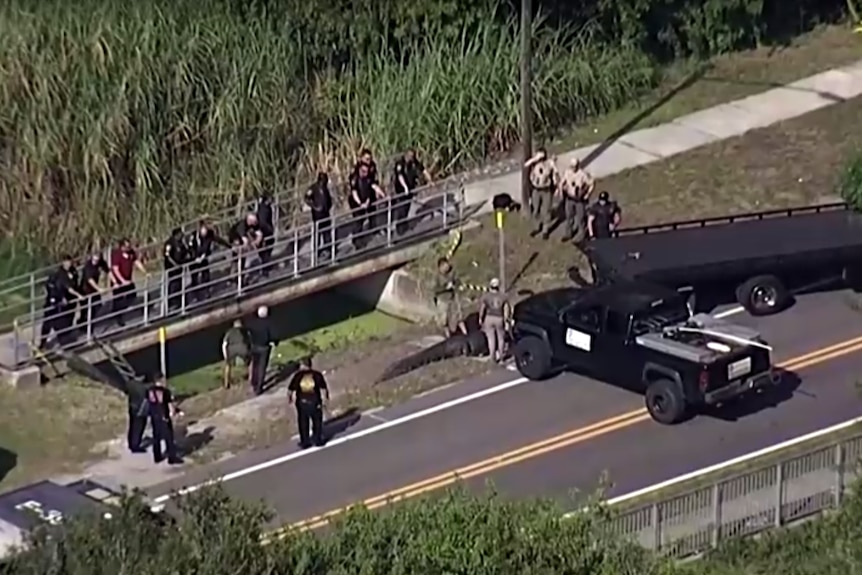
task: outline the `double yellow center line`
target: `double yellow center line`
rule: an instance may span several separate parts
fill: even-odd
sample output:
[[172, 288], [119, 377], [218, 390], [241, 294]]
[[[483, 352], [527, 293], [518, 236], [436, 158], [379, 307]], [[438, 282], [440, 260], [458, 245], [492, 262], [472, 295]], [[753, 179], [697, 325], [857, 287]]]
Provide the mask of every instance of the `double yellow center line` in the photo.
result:
[[[463, 467], [458, 468], [364, 500], [355, 504], [364, 506], [369, 509], [375, 509], [385, 505], [425, 494], [451, 485], [457, 482], [479, 476], [596, 438], [650, 419], [649, 415], [645, 408], [639, 408], [556, 436], [527, 445]], [[792, 371], [804, 369], [862, 350], [862, 336], [820, 349], [785, 361], [776, 365], [780, 370]], [[266, 540], [275, 539], [291, 530], [317, 529], [325, 525], [333, 518], [348, 510], [350, 506], [336, 509], [284, 527], [270, 534]]]

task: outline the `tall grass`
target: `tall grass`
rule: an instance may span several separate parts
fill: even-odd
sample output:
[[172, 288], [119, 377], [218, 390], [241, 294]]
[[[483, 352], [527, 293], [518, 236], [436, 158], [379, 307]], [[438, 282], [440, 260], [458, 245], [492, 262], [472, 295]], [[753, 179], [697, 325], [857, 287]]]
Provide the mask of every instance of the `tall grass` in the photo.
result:
[[[238, 18], [219, 0], [141, 0], [125, 3], [104, 1], [7, 0], [0, 7], [0, 223], [18, 239], [57, 251], [78, 250], [91, 243], [103, 244], [120, 234], [141, 238], [162, 235], [173, 223], [228, 206], [262, 189], [283, 190], [316, 169], [339, 169], [351, 161], [359, 145], [371, 145], [381, 157], [415, 144], [445, 172], [479, 162], [493, 152], [509, 149], [517, 139], [518, 107], [517, 26], [489, 18], [454, 42], [441, 32], [401, 41], [409, 57], [394, 61], [391, 50], [355, 55], [353, 62], [339, 69], [312, 69], [290, 20]], [[535, 55], [537, 129], [551, 128], [612, 109], [654, 84], [658, 75], [650, 59], [634, 49], [598, 44], [588, 33], [537, 28]]]

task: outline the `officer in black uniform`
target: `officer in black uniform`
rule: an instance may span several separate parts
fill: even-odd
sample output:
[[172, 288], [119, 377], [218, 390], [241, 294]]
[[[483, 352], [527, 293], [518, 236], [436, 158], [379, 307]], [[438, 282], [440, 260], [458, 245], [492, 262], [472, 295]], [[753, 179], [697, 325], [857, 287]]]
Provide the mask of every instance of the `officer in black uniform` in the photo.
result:
[[[182, 414], [176, 408], [172, 392], [166, 385], [163, 374], [159, 373], [154, 376], [152, 385], [147, 388], [145, 395], [153, 436], [153, 455], [155, 463], [159, 463], [167, 457], [168, 463], [172, 465], [179, 464], [183, 462], [179, 456], [175, 442], [173, 422], [173, 418]], [[165, 445], [165, 451], [162, 450], [162, 441]]]
[[329, 177], [325, 172], [319, 172], [315, 183], [305, 193], [305, 203], [310, 207], [312, 221], [316, 231], [312, 238], [319, 258], [323, 258], [332, 254], [334, 238], [331, 232], [332, 228], [331, 210], [333, 205], [329, 184]]
[[599, 194], [598, 201], [590, 207], [588, 215], [587, 225], [589, 237], [595, 239], [607, 238], [611, 237], [613, 231], [617, 229], [621, 222], [621, 210], [619, 206], [615, 201], [611, 201], [608, 192], [604, 191]]
[[407, 220], [415, 189], [419, 186], [423, 179], [428, 184], [431, 180], [430, 174], [416, 155], [415, 150], [411, 148], [395, 163], [393, 180], [394, 182], [395, 196], [392, 200], [392, 218], [395, 223], [396, 234], [402, 234], [408, 229]]
[[187, 248], [181, 228], [174, 228], [169, 239], [164, 245], [164, 269], [166, 273], [168, 306], [168, 310], [173, 310], [181, 305], [181, 294], [183, 286], [184, 267], [189, 261]]
[[365, 230], [366, 226], [373, 229], [375, 221], [376, 201], [385, 198], [385, 194], [378, 184], [368, 164], [359, 162], [356, 176], [351, 178], [350, 187], [350, 194], [348, 198], [348, 204], [352, 211], [352, 243], [356, 249], [361, 249], [367, 245], [371, 239], [371, 230]]
[[261, 264], [261, 275], [267, 278], [272, 270], [271, 261], [275, 239], [274, 234], [275, 230], [274, 215], [274, 201], [271, 192], [263, 192], [259, 197], [256, 203], [256, 208], [255, 212], [257, 216], [259, 226], [263, 236], [260, 248], [258, 252]]
[[267, 306], [260, 306], [257, 311], [256, 317], [248, 321], [246, 325], [248, 338], [251, 348], [251, 383], [254, 394], [259, 395], [263, 394], [266, 375], [272, 349], [277, 342], [273, 334]]
[[[101, 285], [101, 280], [103, 273], [106, 277], [110, 272], [109, 266], [99, 251], [94, 250], [82, 267], [80, 291], [84, 299], [79, 313], [78, 324], [86, 329], [87, 324], [91, 324], [99, 312], [102, 304], [101, 292], [105, 289]], [[91, 334], [93, 329], [91, 325]]]
[[379, 178], [377, 166], [372, 154], [371, 150], [366, 148], [361, 151], [358, 159], [353, 168], [351, 175], [351, 179], [359, 178], [360, 168], [364, 165], [367, 169], [367, 175], [373, 183], [379, 185]]
[[45, 294], [44, 313], [40, 333], [39, 349], [44, 349], [51, 332], [56, 332], [58, 342], [63, 346], [73, 335], [70, 331], [74, 323], [74, 311], [76, 302], [82, 298], [82, 294], [78, 291], [79, 278], [70, 255], [64, 255], [60, 267], [49, 276], [45, 285]]
[[325, 441], [323, 430], [323, 414], [325, 403], [329, 401], [329, 390], [323, 374], [313, 368], [311, 358], [306, 358], [300, 361], [300, 367], [293, 376], [288, 386], [288, 401], [295, 404], [300, 441], [300, 447], [304, 449], [312, 445], [323, 446]]
[[146, 398], [145, 389], [142, 385], [135, 381], [126, 381], [126, 392], [128, 408], [127, 447], [131, 453], [144, 453], [146, 450], [142, 447], [142, 442], [149, 414], [149, 408]]
[[206, 220], [201, 220], [198, 229], [187, 237], [187, 248], [190, 261], [189, 267], [190, 273], [190, 284], [189, 295], [196, 301], [206, 300], [211, 291], [211, 272], [209, 259], [212, 255], [216, 244], [229, 249], [231, 244], [219, 236]]
[[234, 247], [236, 253], [240, 262], [240, 268], [243, 274], [243, 285], [250, 283], [252, 279], [252, 273], [248, 272], [251, 257], [251, 253], [255, 252], [259, 254], [259, 250], [263, 244], [264, 234], [259, 223], [256, 213], [252, 212], [247, 214], [244, 218], [231, 227], [228, 233], [228, 239]]

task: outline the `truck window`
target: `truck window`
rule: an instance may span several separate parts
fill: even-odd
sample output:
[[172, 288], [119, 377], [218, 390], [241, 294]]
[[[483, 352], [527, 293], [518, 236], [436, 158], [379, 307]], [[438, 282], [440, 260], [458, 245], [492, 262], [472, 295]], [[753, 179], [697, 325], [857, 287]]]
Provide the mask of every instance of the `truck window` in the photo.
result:
[[629, 317], [628, 315], [609, 310], [607, 316], [605, 325], [607, 334], [622, 337], [627, 337], [629, 330]]
[[567, 325], [594, 334], [599, 332], [601, 323], [601, 308], [597, 307], [588, 307], [584, 308], [575, 308], [566, 313], [566, 321]]

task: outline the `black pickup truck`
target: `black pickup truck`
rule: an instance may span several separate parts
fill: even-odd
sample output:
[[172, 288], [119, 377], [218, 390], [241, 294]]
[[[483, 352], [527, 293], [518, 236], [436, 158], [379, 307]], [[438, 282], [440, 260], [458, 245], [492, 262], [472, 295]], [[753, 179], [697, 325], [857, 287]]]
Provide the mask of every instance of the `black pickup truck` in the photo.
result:
[[859, 288], [862, 269], [862, 215], [842, 203], [806, 207], [749, 213], [725, 217], [675, 222], [618, 230], [613, 237], [593, 241], [585, 248], [592, 267], [594, 283], [608, 283], [621, 280], [644, 280], [673, 288], [690, 287], [697, 293], [716, 293], [725, 301], [735, 300], [753, 315], [767, 315], [781, 311], [791, 303], [793, 290], [842, 278], [854, 289]]
[[678, 423], [699, 406], [724, 403], [749, 391], [777, 384], [780, 378], [771, 361], [771, 349], [754, 330], [705, 315], [691, 315], [684, 295], [671, 289], [643, 282], [620, 281], [610, 285], [584, 288], [563, 288], [532, 295], [518, 303], [514, 308], [513, 351], [519, 373], [532, 380], [543, 379], [562, 369], [568, 369], [644, 393], [647, 409], [654, 420], [666, 424]]

